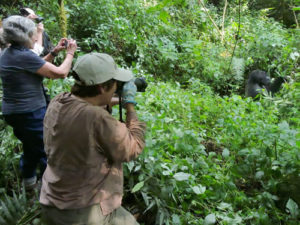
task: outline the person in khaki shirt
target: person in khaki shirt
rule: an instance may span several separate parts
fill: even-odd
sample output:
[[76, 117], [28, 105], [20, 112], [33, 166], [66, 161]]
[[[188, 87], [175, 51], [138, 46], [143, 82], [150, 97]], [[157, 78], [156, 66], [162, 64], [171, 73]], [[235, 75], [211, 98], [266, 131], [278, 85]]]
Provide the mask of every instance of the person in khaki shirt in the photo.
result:
[[[48, 158], [47, 167], [43, 177], [40, 198], [44, 223], [50, 225], [98, 225], [102, 224], [117, 225], [138, 224], [133, 216], [121, 206], [123, 191], [123, 174], [122, 163], [135, 159], [142, 151], [145, 145], [145, 124], [139, 121], [134, 108], [136, 88], [131, 71], [123, 69], [117, 67], [112, 57], [106, 54], [96, 53], [91, 53], [80, 57], [76, 62], [73, 69], [76, 82], [69, 93], [63, 93], [55, 97], [49, 104], [44, 121], [44, 136], [45, 150]], [[122, 93], [122, 105], [126, 112], [126, 122], [122, 123], [113, 118], [104, 107], [109, 104], [117, 88], [117, 82], [124, 82]]]

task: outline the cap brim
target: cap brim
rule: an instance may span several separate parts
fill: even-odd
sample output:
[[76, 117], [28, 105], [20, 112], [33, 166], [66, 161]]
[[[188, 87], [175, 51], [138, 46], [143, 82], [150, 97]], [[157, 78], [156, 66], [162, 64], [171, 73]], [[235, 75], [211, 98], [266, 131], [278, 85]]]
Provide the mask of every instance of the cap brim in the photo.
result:
[[120, 68], [117, 69], [117, 74], [113, 79], [120, 81], [125, 82], [129, 81], [134, 78], [132, 71]]

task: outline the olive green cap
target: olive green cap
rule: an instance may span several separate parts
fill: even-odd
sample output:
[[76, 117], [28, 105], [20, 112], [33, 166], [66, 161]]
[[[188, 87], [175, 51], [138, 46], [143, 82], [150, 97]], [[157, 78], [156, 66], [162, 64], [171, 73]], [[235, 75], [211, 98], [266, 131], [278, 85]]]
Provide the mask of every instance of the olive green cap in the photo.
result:
[[126, 70], [121, 68], [118, 68], [114, 60], [110, 55], [102, 53], [90, 53], [79, 57], [75, 63], [73, 69], [79, 77], [81, 81], [77, 83], [81, 85], [89, 86], [103, 83], [111, 79], [114, 79], [119, 81], [126, 82], [133, 78], [133, 74], [130, 70]]

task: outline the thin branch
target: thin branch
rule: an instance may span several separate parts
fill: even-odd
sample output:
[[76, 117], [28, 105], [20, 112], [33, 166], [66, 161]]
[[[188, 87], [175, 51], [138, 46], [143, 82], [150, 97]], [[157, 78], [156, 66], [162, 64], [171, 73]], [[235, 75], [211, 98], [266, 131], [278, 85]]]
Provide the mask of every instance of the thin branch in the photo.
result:
[[298, 30], [299, 26], [299, 25], [297, 17], [295, 11], [293, 10], [293, 6], [291, 6], [291, 8], [293, 12], [294, 18], [296, 23], [296, 27]]
[[224, 26], [225, 28], [225, 19], [226, 13], [228, 2], [228, 0], [225, 0], [225, 4], [223, 12], [222, 27], [222, 32], [221, 41], [225, 40], [224, 39], [225, 33], [224, 28], [225, 30]]
[[235, 51], [237, 44], [240, 38], [240, 28], [241, 18], [240, 20], [241, 16], [241, 0], [239, 0], [239, 18], [238, 16], [239, 23], [238, 30], [236, 36], [236, 40], [234, 48], [232, 54], [229, 66], [228, 67], [227, 71], [229, 71], [231, 66]]
[[199, 4], [203, 7], [205, 12], [210, 19], [213, 24], [217, 30], [221, 37], [222, 37], [222, 34], [220, 30], [213, 19], [208, 12], [207, 8], [206, 8], [202, 2], [202, 0], [199, 0]]

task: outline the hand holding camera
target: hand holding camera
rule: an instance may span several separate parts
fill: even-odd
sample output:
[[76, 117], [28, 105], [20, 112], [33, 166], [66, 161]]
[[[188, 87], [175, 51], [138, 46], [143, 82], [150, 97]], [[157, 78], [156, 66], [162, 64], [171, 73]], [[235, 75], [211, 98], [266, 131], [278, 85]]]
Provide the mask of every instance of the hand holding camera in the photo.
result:
[[124, 108], [126, 104], [131, 103], [135, 105], [137, 104], [135, 100], [135, 96], [137, 91], [137, 88], [134, 82], [134, 79], [132, 79], [124, 84], [122, 92], [122, 105]]
[[66, 49], [67, 50], [67, 54], [69, 54], [74, 55], [75, 51], [76, 51], [77, 47], [76, 41], [72, 39], [68, 40], [67, 38], [62, 38], [57, 45], [52, 51], [53, 52], [57, 55], [59, 52]]
[[67, 40], [67, 44], [65, 41], [64, 45], [67, 50], [67, 54], [70, 54], [74, 56], [74, 52], [75, 53], [77, 49], [77, 45], [76, 40], [70, 39], [71, 40]]
[[[145, 92], [145, 90], [148, 85], [145, 78], [143, 77], [139, 77], [141, 78], [134, 78], [128, 82], [126, 83], [122, 82], [118, 82], [117, 87], [116, 93], [119, 97], [119, 107], [120, 121], [124, 121], [122, 119], [122, 107], [126, 109], [128, 113], [128, 111], [132, 110], [137, 103], [136, 104], [135, 98], [136, 92]], [[133, 104], [128, 104], [128, 103], [132, 103]]]

